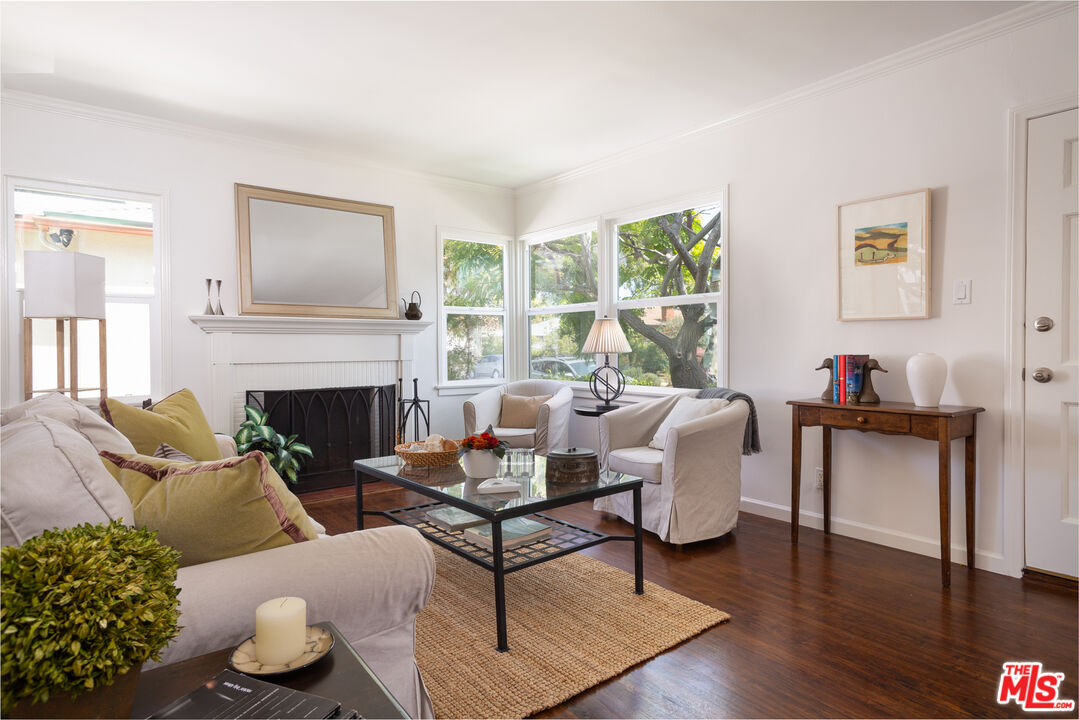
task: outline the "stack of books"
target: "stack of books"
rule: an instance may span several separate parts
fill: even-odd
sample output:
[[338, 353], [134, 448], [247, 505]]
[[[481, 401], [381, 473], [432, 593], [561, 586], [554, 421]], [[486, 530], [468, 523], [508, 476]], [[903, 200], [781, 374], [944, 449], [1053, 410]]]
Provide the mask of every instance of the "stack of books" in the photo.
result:
[[[520, 517], [506, 520], [501, 523], [503, 544], [503, 549], [507, 550], [527, 544], [535, 542], [550, 536], [552, 531], [551, 526], [526, 518]], [[485, 523], [465, 529], [463, 533], [466, 539], [489, 550], [493, 550], [492, 533], [492, 527], [490, 523]]]
[[447, 506], [430, 510], [425, 513], [430, 522], [445, 530], [453, 532], [484, 523], [484, 518], [464, 510], [451, 506]]
[[833, 390], [832, 403], [847, 405], [855, 405], [859, 403], [859, 396], [862, 390], [863, 382], [863, 369], [870, 356], [866, 354], [840, 354], [833, 356], [832, 372]]

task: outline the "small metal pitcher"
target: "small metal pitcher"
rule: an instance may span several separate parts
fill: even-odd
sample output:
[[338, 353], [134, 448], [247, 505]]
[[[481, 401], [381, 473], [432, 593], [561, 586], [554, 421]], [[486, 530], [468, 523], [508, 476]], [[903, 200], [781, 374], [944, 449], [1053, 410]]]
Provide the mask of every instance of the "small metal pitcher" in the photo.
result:
[[414, 291], [410, 297], [413, 302], [409, 302], [402, 298], [402, 302], [407, 305], [404, 315], [407, 320], [417, 320], [421, 319], [422, 315], [420, 308], [420, 304], [423, 300], [418, 291]]

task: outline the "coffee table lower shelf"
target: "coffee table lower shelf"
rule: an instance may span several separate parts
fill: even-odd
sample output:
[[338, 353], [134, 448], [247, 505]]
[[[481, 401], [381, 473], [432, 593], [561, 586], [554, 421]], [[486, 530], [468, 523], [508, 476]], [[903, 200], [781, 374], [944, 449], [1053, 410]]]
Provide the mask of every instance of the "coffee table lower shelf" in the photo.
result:
[[[540, 513], [533, 513], [523, 517], [541, 521], [552, 527], [552, 533], [548, 537], [531, 543], [503, 550], [503, 572], [507, 573], [522, 569], [609, 541], [633, 541], [635, 537], [609, 535], [586, 529]], [[426, 511], [449, 506], [439, 501], [390, 510], [370, 512], [384, 516], [398, 523], [415, 528], [431, 541], [489, 570], [496, 570], [496, 561], [493, 551], [469, 541], [462, 531], [448, 531], [426, 519]]]

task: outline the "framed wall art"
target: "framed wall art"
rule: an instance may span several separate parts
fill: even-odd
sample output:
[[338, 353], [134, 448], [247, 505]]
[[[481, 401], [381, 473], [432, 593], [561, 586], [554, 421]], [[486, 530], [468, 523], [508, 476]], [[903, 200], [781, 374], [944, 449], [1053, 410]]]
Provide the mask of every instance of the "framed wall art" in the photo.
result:
[[930, 189], [916, 191], [845, 203], [838, 206], [838, 319], [843, 321], [928, 318], [930, 306]]
[[240, 283], [240, 314], [329, 317], [398, 318], [394, 223], [393, 207], [238, 184], [235, 185]]

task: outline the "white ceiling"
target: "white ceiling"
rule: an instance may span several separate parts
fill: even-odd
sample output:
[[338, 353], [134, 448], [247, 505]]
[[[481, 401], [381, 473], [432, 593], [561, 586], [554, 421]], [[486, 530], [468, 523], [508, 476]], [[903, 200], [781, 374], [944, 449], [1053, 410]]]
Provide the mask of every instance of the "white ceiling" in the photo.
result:
[[2, 2], [2, 87], [361, 157], [375, 163], [515, 188], [635, 147], [700, 128], [779, 95], [1013, 9], [1019, 2], [753, 2]]

